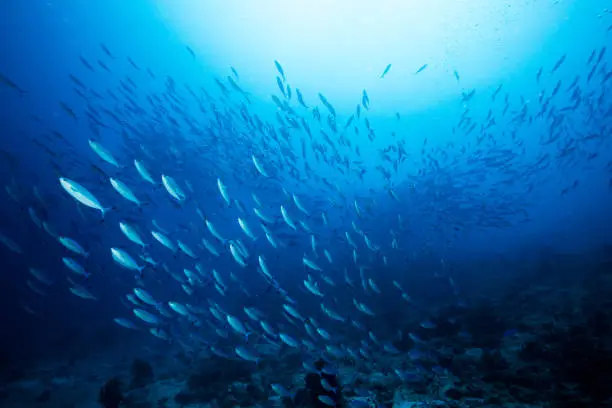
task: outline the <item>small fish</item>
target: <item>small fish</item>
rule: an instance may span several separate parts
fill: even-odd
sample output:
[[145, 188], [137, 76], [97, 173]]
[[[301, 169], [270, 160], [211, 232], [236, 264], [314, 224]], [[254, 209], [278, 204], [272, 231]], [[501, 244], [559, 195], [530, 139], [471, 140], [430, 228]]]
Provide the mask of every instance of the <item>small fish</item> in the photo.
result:
[[254, 155], [252, 155], [252, 160], [255, 167], [258, 172], [263, 176], [267, 178], [268, 177], [269, 177], [265, 170], [263, 168]]
[[117, 59], [116, 58], [110, 51], [104, 43], [100, 43], [100, 46], [105, 54], [109, 57], [113, 59]]
[[138, 318], [147, 323], [155, 325], [159, 324], [160, 321], [158, 317], [147, 311], [142, 309], [136, 308], [132, 310], [134, 311], [133, 312]]
[[425, 64], [421, 66], [415, 73], [416, 74], [418, 74], [424, 71], [428, 66], [428, 64]]
[[226, 188], [220, 178], [217, 178], [217, 185], [223, 199], [225, 200], [229, 207], [230, 204], [231, 206], [231, 200], [228, 193]]
[[235, 243], [231, 243], [229, 244], [230, 250], [230, 252], [235, 261], [242, 267], [246, 267], [247, 265], [241, 253], [237, 248], [237, 246], [233, 244]]
[[78, 119], [74, 111], [65, 103], [61, 101], [60, 100], [59, 104], [62, 109], [63, 110], [75, 121], [79, 120]]
[[177, 249], [173, 242], [166, 236], [160, 232], [154, 230], [152, 231], [151, 232], [152, 236], [160, 243], [164, 246], [169, 249], [173, 252], [176, 252]]
[[181, 251], [182, 252], [188, 256], [193, 259], [197, 259], [198, 258], [191, 248], [180, 240], [177, 240], [177, 243], [178, 247]]
[[254, 363], [258, 364], [260, 360], [260, 358], [245, 348], [241, 346], [239, 346], [235, 348], [235, 352], [237, 356], [246, 361], [254, 362]]
[[140, 235], [134, 227], [122, 220], [119, 224], [120, 229], [127, 238], [134, 243], [135, 243], [143, 248], [147, 246], [142, 239]]
[[380, 76], [380, 79], [382, 79], [387, 75], [390, 70], [392, 66], [392, 64], [388, 64]]
[[18, 254], [23, 254], [23, 251], [20, 245], [19, 245], [14, 241], [10, 238], [0, 232], [0, 242], [4, 245], [10, 250]]
[[28, 92], [26, 91], [21, 88], [14, 82], [10, 79], [4, 75], [0, 73], [0, 83], [6, 86], [11, 89], [12, 89], [16, 91], [22, 96]]
[[117, 248], [111, 248], [111, 254], [114, 261], [125, 268], [128, 269], [138, 271], [140, 274], [144, 268], [144, 266], [139, 266], [133, 258], [125, 251], [121, 249]]
[[134, 288], [133, 291], [136, 296], [139, 299], [146, 304], [150, 305], [158, 308], [159, 304], [147, 291], [142, 288]]
[[139, 328], [131, 321], [125, 318], [114, 318], [113, 321], [117, 324], [125, 328], [129, 329], [133, 329], [135, 330]]
[[90, 275], [80, 264], [73, 259], [68, 257], [63, 257], [62, 261], [66, 267], [67, 267], [73, 272], [78, 275], [84, 276], [84, 277], [88, 278]]
[[294, 338], [287, 334], [283, 333], [279, 333], [279, 338], [280, 338], [282, 342], [291, 347], [298, 348], [300, 347], [300, 345]]
[[190, 316], [191, 314], [187, 308], [183, 304], [173, 301], [168, 301], [168, 305], [172, 310], [181, 315], [186, 316]]
[[119, 180], [115, 179], [111, 177], [109, 180], [113, 188], [123, 197], [127, 200], [132, 202], [140, 206], [141, 204], [140, 200], [138, 199], [132, 191], [126, 184]]
[[322, 403], [328, 406], [332, 407], [336, 407], [336, 403], [334, 401], [330, 396], [326, 395], [319, 394], [317, 397], [318, 400]]
[[561, 66], [564, 62], [566, 58], [566, 57], [565, 53], [555, 64], [550, 73], [552, 74], [553, 73], [557, 71]]
[[61, 177], [59, 179], [61, 185], [68, 194], [72, 196], [76, 200], [82, 204], [86, 206], [100, 211], [103, 217], [110, 208], [103, 207], [95, 196], [77, 182]]
[[138, 172], [143, 179], [148, 182], [155, 185], [156, 184], [153, 178], [150, 173], [147, 169], [142, 162], [135, 159], [134, 164]]
[[65, 247], [71, 251], [75, 253], [84, 257], [88, 257], [89, 253], [83, 249], [83, 248], [79, 243], [72, 239], [67, 237], [61, 236], [59, 238], [58, 236], [58, 241]]
[[227, 316], [226, 314], [226, 320], [232, 329], [236, 331], [238, 333], [244, 335], [247, 340], [251, 333], [247, 331], [246, 327], [244, 325], [240, 320], [233, 316], [228, 314]]
[[241, 219], [243, 218], [238, 218], [238, 222], [240, 227], [247, 236], [253, 240], [256, 240], [256, 238], [249, 227], [245, 220]]
[[297, 230], [297, 228], [295, 224], [291, 218], [289, 216], [286, 210], [282, 204], [280, 208], [281, 209], [281, 213], [282, 217], [285, 222], [291, 229], [296, 230]]
[[140, 70], [140, 67], [131, 59], [132, 58], [128, 56], [127, 59], [131, 66], [132, 65], [136, 70]]
[[100, 158], [104, 161], [116, 167], [121, 167], [111, 153], [99, 143], [91, 139], [88, 140], [89, 145]]
[[180, 202], [184, 201], [186, 198], [184, 191], [180, 188], [176, 182], [172, 177], [162, 174], [161, 179], [162, 177], [162, 183], [168, 193], [176, 200]]
[[75, 295], [83, 299], [90, 300], [97, 300], [97, 299], [88, 289], [81, 285], [76, 285], [74, 286], [69, 288], [69, 291]]
[[274, 63], [277, 70], [281, 76], [284, 83], [285, 81], [286, 83], [286, 79], [284, 71], [280, 63], [276, 60], [274, 60]]

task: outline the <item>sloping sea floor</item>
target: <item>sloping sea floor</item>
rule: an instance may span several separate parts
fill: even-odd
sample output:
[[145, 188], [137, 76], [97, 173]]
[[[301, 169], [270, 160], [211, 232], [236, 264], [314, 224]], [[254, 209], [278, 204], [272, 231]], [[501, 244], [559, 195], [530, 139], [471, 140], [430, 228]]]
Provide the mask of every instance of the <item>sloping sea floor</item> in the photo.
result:
[[[337, 407], [506, 407], [597, 408], [612, 407], [612, 263], [612, 250], [608, 248], [595, 256], [558, 257], [516, 277], [506, 279], [497, 295], [478, 296], [470, 306], [460, 312], [461, 331], [451, 325], [439, 327], [423, 337], [430, 349], [436, 351], [434, 361], [421, 360], [420, 365], [430, 369], [433, 364], [444, 369], [437, 372], [414, 370], [415, 364], [410, 352], [415, 346], [410, 338], [394, 342], [399, 354], [373, 354], [369, 360], [336, 360], [336, 370], [328, 380], [338, 386]], [[217, 407], [326, 407], [316, 397], [322, 393], [318, 374], [303, 369], [304, 354], [291, 350], [271, 351], [259, 364], [215, 357], [203, 350], [189, 354], [174, 344], [169, 352], [167, 347], [141, 349], [132, 355], [126, 352], [97, 354], [86, 358], [41, 361], [26, 367], [7, 362], [2, 363], [0, 394], [0, 407], [12, 408], [43, 407], [63, 408], [126, 407], [132, 408]], [[280, 398], [271, 388], [272, 383], [281, 383], [294, 393], [291, 398]], [[414, 330], [418, 321], [397, 321], [400, 330]], [[456, 311], [440, 309], [441, 318]]]

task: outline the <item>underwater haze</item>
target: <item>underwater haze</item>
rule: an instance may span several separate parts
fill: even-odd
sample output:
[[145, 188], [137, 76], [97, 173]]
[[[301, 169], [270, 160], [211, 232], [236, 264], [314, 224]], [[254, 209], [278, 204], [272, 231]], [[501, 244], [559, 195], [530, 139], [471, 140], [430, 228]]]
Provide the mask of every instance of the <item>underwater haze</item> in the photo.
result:
[[1, 258], [0, 407], [548, 407], [612, 407], [612, 128], [612, 7], [599, 0], [432, 1], [264, 0], [52, 1], [26, 0], [1, 4], [0, 83], [2, 134], [0, 141], [0, 254]]

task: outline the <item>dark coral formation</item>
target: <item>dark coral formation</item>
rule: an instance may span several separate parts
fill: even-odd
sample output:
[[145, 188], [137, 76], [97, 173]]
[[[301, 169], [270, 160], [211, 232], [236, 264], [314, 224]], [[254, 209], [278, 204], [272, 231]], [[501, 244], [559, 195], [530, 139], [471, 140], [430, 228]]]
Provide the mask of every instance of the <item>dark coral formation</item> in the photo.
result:
[[122, 392], [122, 386], [120, 380], [115, 377], [110, 379], [104, 384], [100, 390], [98, 400], [102, 407], [107, 408], [117, 408], [126, 400]]
[[[233, 360], [225, 360], [215, 358], [203, 361], [188, 377], [187, 382], [187, 388], [179, 392], [174, 398], [177, 403], [184, 405], [210, 402], [215, 400], [240, 399], [242, 395], [251, 393], [253, 399], [259, 396], [260, 392], [254, 387], [249, 385], [251, 376], [256, 368], [251, 363]], [[235, 382], [243, 382], [247, 384], [247, 389], [242, 392], [232, 392], [229, 385]], [[240, 406], [240, 402], [247, 403], [249, 401], [233, 401]]]
[[148, 361], [140, 359], [135, 359], [132, 364], [131, 373], [132, 377], [130, 385], [130, 388], [137, 388], [142, 387], [148, 384], [154, 380], [154, 376], [153, 369], [151, 365]]

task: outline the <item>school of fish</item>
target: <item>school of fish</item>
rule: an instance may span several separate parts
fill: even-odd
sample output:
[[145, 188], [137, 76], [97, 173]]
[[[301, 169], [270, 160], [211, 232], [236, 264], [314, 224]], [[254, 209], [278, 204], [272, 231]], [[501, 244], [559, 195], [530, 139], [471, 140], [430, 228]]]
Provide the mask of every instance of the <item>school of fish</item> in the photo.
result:
[[[59, 285], [78, 298], [103, 305], [114, 300], [101, 297], [96, 289], [105, 281], [117, 283], [126, 312], [113, 320], [124, 329], [145, 331], [190, 353], [202, 349], [222, 358], [244, 360], [256, 364], [284, 348], [328, 361], [371, 360], [379, 353], [394, 354], [393, 338], [370, 329], [389, 297], [403, 301], [406, 308], [415, 308], [414, 295], [399, 277], [391, 280], [380, 270], [409, 267], [411, 259], [434, 251], [436, 241], [449, 246], [474, 229], [512, 229], [530, 221], [531, 196], [559, 170], [570, 175], [566, 184], [557, 186], [559, 197], [579, 188], [581, 180], [572, 176], [593, 168], [609, 175], [607, 188], [612, 189], [612, 159], [598, 155], [610, 146], [612, 107], [612, 67], [606, 45], [589, 51], [573, 50], [533, 73], [534, 94], [517, 94], [500, 83], [493, 93], [482, 94], [479, 89], [462, 89], [457, 96], [463, 114], [448, 128], [456, 140], [441, 147], [403, 130], [403, 115], [395, 113], [395, 131], [382, 137], [369, 113], [376, 103], [364, 88], [352, 112], [340, 112], [324, 94], [304, 95], [278, 60], [272, 62], [276, 87], [269, 98], [275, 109], [271, 121], [264, 118], [233, 66], [226, 78], [214, 78], [214, 90], [159, 74], [101, 45], [97, 55], [78, 55], [83, 74], [68, 73], [78, 103], [58, 102], [58, 107], [79, 130], [80, 139], [64, 135], [74, 131], [50, 129], [30, 139], [40, 150], [55, 173], [55, 189], [47, 192], [20, 182], [16, 155], [3, 149], [3, 160], [16, 170], [12, 182], [4, 187], [9, 197], [25, 209], [30, 221], [61, 248], [56, 263], [67, 272], [61, 280], [31, 261], [23, 282], [37, 295], [51, 298], [50, 288]], [[582, 70], [569, 84], [558, 74], [570, 60], [584, 59]], [[27, 257], [26, 247], [0, 231], [0, 241], [9, 251]], [[1, 74], [0, 83], [22, 99], [32, 94]], [[415, 341], [414, 360], [422, 359], [427, 347], [415, 332], [407, 334]], [[94, 245], [87, 235], [109, 230], [115, 240]], [[424, 81], [435, 61], [407, 69]], [[417, 219], [426, 227], [417, 234], [427, 239], [412, 242], [411, 220]], [[464, 301], [452, 275], [442, 277], [460, 304]], [[489, 111], [482, 115], [470, 106], [477, 98], [489, 99]], [[102, 77], [116, 84], [104, 89], [80, 77]], [[386, 81], [401, 68], [388, 63], [378, 78]], [[58, 212], [76, 228], [58, 228], [52, 221]], [[140, 92], [139, 80], [158, 84], [158, 92]], [[407, 139], [423, 139], [418, 150], [408, 148]], [[421, 328], [434, 328], [436, 323], [424, 316]], [[45, 120], [32, 113], [30, 119], [45, 129]], [[23, 303], [26, 312], [38, 316], [43, 312]], [[375, 149], [376, 162], [370, 153], [361, 158], [363, 149]], [[289, 392], [277, 384], [273, 389], [279, 396]], [[304, 359], [304, 368], [313, 372], [312, 360]], [[408, 374], [400, 368], [393, 369], [401, 380]], [[456, 69], [452, 74], [460, 86], [462, 80]], [[198, 54], [186, 47], [195, 64]]]

